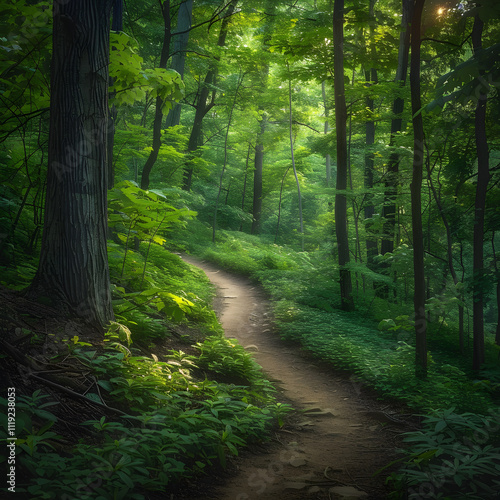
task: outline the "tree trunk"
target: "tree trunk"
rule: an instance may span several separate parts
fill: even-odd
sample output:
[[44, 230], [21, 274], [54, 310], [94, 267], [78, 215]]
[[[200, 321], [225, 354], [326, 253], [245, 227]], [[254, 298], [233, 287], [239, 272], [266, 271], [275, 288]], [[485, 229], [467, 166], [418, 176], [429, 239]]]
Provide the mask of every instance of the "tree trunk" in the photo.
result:
[[[243, 183], [242, 196], [241, 207], [243, 213], [245, 210], [246, 188], [247, 190], [248, 169], [250, 157], [250, 155], [252, 148], [251, 144], [249, 142], [247, 153], [245, 165], [244, 181]], [[239, 231], [243, 231], [243, 219], [242, 219], [240, 224]]]
[[[399, 154], [394, 152], [390, 154], [385, 179], [385, 197], [382, 215], [385, 220], [381, 245], [381, 254], [384, 255], [389, 252], [393, 252], [394, 246], [394, 237], [396, 217], [396, 201], [398, 181], [399, 161]], [[402, 0], [402, 15], [400, 36], [398, 54], [398, 63], [395, 80], [402, 86], [406, 84], [408, 61], [408, 55], [410, 43], [410, 31], [409, 24], [412, 17], [413, 4], [413, 0]], [[396, 134], [402, 130], [402, 115], [404, 108], [404, 99], [399, 97], [394, 100], [393, 107], [393, 113], [394, 117], [391, 121], [391, 127], [390, 146], [394, 146], [394, 139]]]
[[[185, 61], [186, 57], [186, 49], [189, 38], [189, 32], [191, 28], [193, 0], [185, 0], [179, 7], [177, 26], [176, 31], [171, 37], [175, 39], [174, 46], [174, 50], [171, 62], [171, 68], [179, 73], [182, 79], [184, 74]], [[176, 104], [167, 116], [166, 123], [166, 128], [178, 125], [180, 124], [181, 104]]]
[[[375, 208], [372, 201], [373, 195], [367, 193], [364, 211], [365, 226], [367, 234], [366, 240], [367, 266], [369, 269], [373, 269], [373, 265], [374, 259], [378, 252], [377, 240], [370, 233], [370, 221], [373, 217], [375, 212]], [[373, 151], [365, 153], [364, 176], [364, 186], [367, 190], [373, 188], [374, 170], [374, 155]], [[365, 136], [367, 150], [375, 143], [375, 122], [372, 120], [366, 122]], [[376, 68], [372, 67], [365, 72], [365, 80], [374, 84], [378, 84], [378, 79]], [[367, 97], [366, 102], [366, 106], [372, 114], [374, 111], [374, 101], [371, 97]], [[373, 22], [375, 18], [374, 11], [375, 0], [370, 0], [370, 18]], [[376, 57], [376, 50], [372, 40], [371, 53], [371, 63], [375, 65]], [[373, 40], [374, 34], [372, 26], [370, 29], [370, 39]]]
[[410, 79], [412, 111], [413, 116], [414, 146], [412, 182], [410, 186], [413, 242], [414, 290], [414, 308], [416, 343], [416, 377], [425, 379], [427, 375], [427, 354], [426, 335], [427, 325], [425, 313], [425, 285], [424, 262], [424, 249], [421, 204], [421, 193], [424, 158], [424, 137], [423, 120], [421, 111], [420, 74], [421, 19], [425, 0], [415, 0], [414, 9], [411, 24], [411, 56]]
[[[156, 97], [155, 112], [153, 127], [153, 137], [152, 150], [143, 168], [141, 179], [141, 188], [147, 191], [150, 181], [150, 173], [157, 159], [161, 145], [161, 132], [163, 115], [162, 111], [163, 101], [160, 97]], [[171, 40], [170, 0], [165, 0], [161, 5], [162, 16], [164, 21], [164, 35], [159, 66], [161, 68], [166, 69], [168, 59]]]
[[[215, 105], [215, 91], [212, 91], [212, 97], [210, 102], [207, 102], [211, 87], [216, 84], [218, 58], [214, 58], [212, 61], [200, 90], [195, 109], [195, 116], [188, 144], [188, 156], [193, 157], [194, 154], [201, 142], [202, 126], [203, 119], [211, 108]], [[231, 17], [239, 0], [232, 0], [228, 6], [226, 15], [223, 19], [217, 44], [220, 47], [224, 47]], [[190, 191], [192, 182], [193, 170], [193, 165], [188, 163], [184, 171], [183, 178], [183, 190]]]
[[226, 130], [224, 146], [224, 160], [223, 165], [220, 176], [218, 193], [216, 199], [213, 221], [212, 242], [215, 243], [216, 234], [217, 218], [217, 214], [220, 197], [222, 191], [223, 179], [227, 163], [228, 149], [228, 140], [232, 117], [239, 91], [244, 79], [244, 74], [240, 73], [232, 105], [230, 109], [227, 128]]
[[39, 268], [28, 293], [49, 300], [66, 314], [79, 316], [89, 323], [102, 326], [114, 319], [111, 301], [106, 241], [107, 225], [107, 184], [106, 151], [110, 18], [113, 0], [54, 1], [53, 48], [51, 68], [51, 104], [47, 182], [44, 228]]
[[[299, 227], [301, 238], [301, 247], [302, 253], [304, 250], [304, 233], [303, 224], [302, 203], [302, 199], [299, 181], [295, 163], [294, 149], [293, 132], [293, 127], [292, 100], [292, 91], [291, 76], [289, 76], [289, 134], [292, 166], [296, 182], [298, 197], [299, 221]], [[287, 62], [287, 66], [289, 70], [289, 67]]]
[[267, 118], [265, 113], [261, 121], [256, 143], [254, 163], [253, 202], [252, 214], [253, 218], [251, 234], [260, 234], [262, 203], [263, 189], [263, 167], [264, 151], [263, 138], [267, 123]]
[[347, 186], [348, 168], [346, 127], [347, 119], [347, 111], [345, 97], [344, 75], [343, 42], [344, 0], [335, 0], [334, 4], [333, 21], [334, 55], [334, 82], [336, 129], [337, 159], [337, 176], [336, 185], [337, 193], [335, 197], [335, 226], [338, 251], [338, 256], [340, 279], [341, 307], [345, 310], [354, 310], [352, 291], [351, 273], [348, 267], [350, 258], [349, 251], [347, 220], [347, 199], [345, 193]]
[[[486, 130], [487, 90], [481, 85], [475, 111], [475, 138], [477, 154], [478, 168], [475, 202], [473, 238], [473, 274], [474, 278], [473, 285], [473, 370], [478, 372], [485, 358], [484, 347], [484, 318], [483, 314], [484, 300], [482, 277], [484, 270], [483, 266], [484, 236], [484, 217], [487, 189], [490, 176], [489, 167], [489, 151]], [[483, 22], [477, 14], [474, 19], [472, 34], [472, 40], [474, 53], [482, 49], [482, 42]]]

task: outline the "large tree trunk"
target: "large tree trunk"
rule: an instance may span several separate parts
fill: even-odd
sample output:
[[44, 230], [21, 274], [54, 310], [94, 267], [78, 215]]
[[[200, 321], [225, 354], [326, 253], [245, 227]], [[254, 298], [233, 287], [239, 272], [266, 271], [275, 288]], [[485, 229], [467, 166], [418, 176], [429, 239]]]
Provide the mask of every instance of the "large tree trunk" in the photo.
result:
[[[475, 111], [475, 137], [478, 165], [478, 172], [476, 188], [473, 235], [473, 274], [474, 278], [473, 287], [473, 370], [478, 371], [484, 360], [484, 318], [483, 314], [484, 300], [482, 277], [483, 270], [484, 232], [484, 217], [487, 188], [490, 176], [489, 167], [489, 153], [486, 130], [487, 89], [481, 87]], [[482, 49], [482, 41], [483, 21], [476, 15], [474, 19], [472, 34], [472, 40], [474, 53]]]
[[[210, 90], [216, 83], [217, 72], [219, 59], [215, 57], [212, 61], [200, 90], [195, 109], [195, 116], [188, 144], [188, 157], [194, 155], [201, 142], [202, 128], [203, 119], [211, 108], [215, 105], [215, 91]], [[222, 48], [225, 44], [231, 17], [239, 0], [232, 0], [228, 6], [226, 14], [222, 22], [217, 45]], [[190, 191], [192, 182], [193, 170], [193, 165], [188, 163], [183, 174], [183, 190]], [[206, 102], [211, 91], [212, 97], [210, 102]]]
[[348, 168], [347, 145], [347, 111], [345, 98], [343, 44], [344, 0], [335, 0], [333, 18], [334, 64], [334, 82], [336, 129], [337, 159], [337, 174], [336, 185], [337, 193], [335, 197], [335, 226], [338, 251], [338, 256], [340, 279], [341, 307], [345, 310], [352, 310], [354, 306], [352, 292], [351, 274], [348, 266], [350, 261], [347, 222], [347, 199], [345, 193], [347, 188]]
[[411, 56], [410, 79], [414, 137], [413, 171], [411, 187], [411, 210], [412, 218], [414, 278], [414, 311], [416, 342], [416, 377], [425, 379], [427, 375], [427, 355], [426, 334], [427, 326], [425, 312], [425, 285], [424, 262], [424, 249], [421, 204], [421, 190], [424, 160], [424, 137], [423, 120], [421, 110], [420, 77], [420, 63], [421, 25], [422, 13], [425, 0], [415, 0], [413, 17], [411, 23]]
[[107, 191], [106, 150], [110, 16], [113, 0], [54, 1], [53, 48], [51, 72], [51, 104], [47, 182], [44, 229], [39, 267], [29, 293], [50, 300], [65, 313], [82, 317], [87, 322], [102, 326], [114, 318], [111, 303], [109, 274], [106, 243], [107, 219]]
[[[161, 145], [161, 132], [163, 115], [162, 111], [163, 101], [160, 97], [156, 97], [155, 112], [153, 127], [153, 135], [152, 150], [143, 168], [141, 179], [141, 188], [147, 191], [150, 181], [150, 173], [157, 159]], [[164, 35], [159, 66], [161, 68], [166, 69], [169, 53], [171, 37], [170, 0], [166, 0], [162, 3], [160, 2], [163, 20], [164, 20]]]
[[[171, 68], [179, 73], [182, 79], [184, 74], [185, 61], [186, 57], [186, 49], [189, 37], [189, 32], [191, 28], [193, 0], [185, 0], [179, 7], [178, 18], [176, 30], [172, 35], [175, 41], [174, 44], [174, 50], [171, 62]], [[166, 128], [178, 125], [180, 124], [181, 104], [176, 104], [167, 116], [166, 123]]]
[[[394, 237], [396, 217], [396, 201], [398, 181], [399, 161], [399, 154], [395, 152], [390, 154], [385, 179], [385, 197], [382, 215], [385, 220], [382, 240], [381, 245], [381, 255], [394, 251]], [[408, 55], [410, 43], [410, 31], [409, 24], [412, 17], [413, 5], [413, 0], [402, 0], [402, 15], [400, 36], [398, 54], [398, 64], [396, 72], [395, 81], [400, 83], [401, 87], [405, 85], [407, 77], [408, 59]], [[393, 146], [395, 135], [402, 130], [402, 115], [404, 108], [404, 99], [399, 97], [393, 101], [393, 118], [391, 121], [391, 127], [390, 146]]]

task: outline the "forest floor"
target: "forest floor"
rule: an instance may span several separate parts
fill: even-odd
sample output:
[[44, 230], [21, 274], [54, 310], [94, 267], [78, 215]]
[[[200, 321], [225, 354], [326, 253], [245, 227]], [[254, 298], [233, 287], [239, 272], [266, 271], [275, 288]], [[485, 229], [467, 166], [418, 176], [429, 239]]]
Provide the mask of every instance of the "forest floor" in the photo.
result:
[[227, 337], [236, 339], [255, 356], [268, 378], [279, 391], [278, 399], [293, 406], [295, 411], [287, 416], [283, 427], [275, 430], [270, 441], [261, 446], [245, 450], [231, 461], [227, 474], [207, 480], [204, 489], [205, 498], [230, 500], [367, 499], [387, 499], [389, 490], [384, 481], [391, 469], [374, 476], [376, 471], [398, 458], [396, 449], [401, 446], [401, 433], [415, 429], [415, 419], [401, 413], [406, 410], [396, 404], [378, 400], [376, 395], [348, 374], [336, 371], [307, 354], [298, 345], [283, 342], [273, 328], [271, 305], [263, 290], [246, 278], [224, 272], [213, 265], [190, 256], [183, 256], [184, 260], [203, 269], [219, 291], [214, 305]]
[[[399, 457], [396, 450], [402, 445], [401, 433], [417, 428], [418, 421], [407, 408], [398, 403], [378, 400], [375, 394], [348, 373], [334, 370], [331, 366], [314, 358], [296, 344], [282, 341], [274, 328], [270, 302], [264, 291], [249, 279], [222, 271], [213, 265], [184, 255], [183, 259], [203, 269], [219, 291], [213, 305], [228, 337], [234, 337], [255, 356], [268, 378], [278, 390], [277, 401], [290, 404], [295, 410], [284, 418], [284, 426], [274, 429], [270, 439], [260, 444], [250, 446], [231, 459], [226, 470], [214, 466], [205, 477], [192, 478], [158, 495], [150, 495], [149, 499], [166, 498], [188, 500], [288, 500], [387, 499], [390, 489], [384, 484], [390, 468], [375, 476], [375, 472]], [[50, 393], [58, 404], [56, 413], [59, 419], [53, 429], [70, 443], [83, 439], [92, 439], [87, 429], [77, 424], [89, 419], [116, 418], [116, 414], [78, 395], [86, 388], [87, 381], [75, 364], [58, 363], [50, 383], [35, 374], [54, 367], [50, 361], [60, 348], [56, 341], [75, 335], [99, 348], [103, 333], [74, 321], [68, 321], [46, 306], [29, 301], [6, 289], [0, 289], [0, 347], [9, 355], [0, 362], [0, 387], [3, 398], [7, 387], [16, 387], [16, 393], [29, 395], [38, 388]], [[52, 337], [46, 332], [56, 332]]]

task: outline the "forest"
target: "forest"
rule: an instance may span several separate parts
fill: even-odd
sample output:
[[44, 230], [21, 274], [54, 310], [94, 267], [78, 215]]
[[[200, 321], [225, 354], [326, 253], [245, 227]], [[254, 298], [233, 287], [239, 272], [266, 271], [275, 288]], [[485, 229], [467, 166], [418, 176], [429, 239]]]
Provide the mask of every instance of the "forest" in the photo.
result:
[[[0, 359], [1, 492], [25, 499], [326, 499], [500, 499], [500, 2], [491, 0], [0, 0]], [[238, 299], [216, 287], [203, 262], [263, 291], [270, 312], [243, 305], [261, 335], [274, 338], [277, 359], [290, 349], [339, 382], [387, 420], [377, 428], [393, 437], [366, 482], [326, 463], [319, 474], [278, 493], [247, 489], [235, 496], [216, 492], [250, 450], [268, 450], [296, 432], [308, 411], [284, 393], [260, 360], [258, 350], [225, 332], [219, 300]]]

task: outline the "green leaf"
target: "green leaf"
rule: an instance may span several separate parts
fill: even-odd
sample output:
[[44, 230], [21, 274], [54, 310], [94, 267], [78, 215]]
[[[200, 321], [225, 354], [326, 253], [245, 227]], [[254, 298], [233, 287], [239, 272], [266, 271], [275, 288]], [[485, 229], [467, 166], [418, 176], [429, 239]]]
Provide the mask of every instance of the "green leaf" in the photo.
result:
[[116, 473], [120, 478], [123, 482], [125, 484], [131, 489], [134, 488], [134, 483], [126, 473], [122, 471], [117, 471]]
[[447, 427], [447, 423], [445, 420], [442, 420], [438, 421], [435, 427], [435, 432], [439, 432], [443, 430], [443, 429]]

